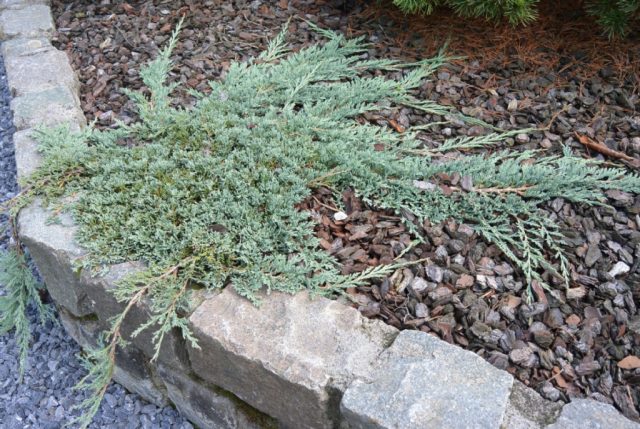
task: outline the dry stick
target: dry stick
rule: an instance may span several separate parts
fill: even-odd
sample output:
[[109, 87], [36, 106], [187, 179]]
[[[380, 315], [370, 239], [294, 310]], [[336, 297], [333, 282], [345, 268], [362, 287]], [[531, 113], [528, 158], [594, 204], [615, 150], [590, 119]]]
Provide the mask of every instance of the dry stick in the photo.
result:
[[491, 290], [489, 291], [479, 297], [481, 298], [485, 298], [491, 296], [492, 296], [496, 293], [495, 292], [494, 290]]
[[604, 155], [614, 158], [619, 159], [633, 163], [638, 161], [638, 160], [622, 152], [611, 149], [605, 145], [598, 142], [585, 135], [582, 135], [576, 132], [575, 135], [580, 143], [588, 148], [593, 150]]
[[512, 187], [500, 188], [496, 187], [482, 188], [474, 188], [474, 191], [480, 193], [495, 193], [499, 194], [510, 193], [515, 193], [521, 196], [525, 195], [525, 192], [533, 187], [532, 185], [524, 185], [519, 187]]
[[313, 199], [320, 205], [330, 210], [335, 212], [339, 212], [340, 210], [336, 208], [323, 203], [314, 196], [313, 195]]
[[547, 125], [541, 128], [540, 129], [540, 130], [545, 131], [547, 131], [551, 129], [551, 127], [561, 113], [563, 113], [567, 111], [567, 106], [564, 106], [564, 107], [553, 114], [549, 121]]
[[310, 181], [307, 185], [308, 187], [312, 187], [317, 184], [322, 184], [322, 180], [344, 173], [345, 171], [337, 168], [333, 168], [333, 169], [326, 173]]
[[560, 369], [559, 372], [550, 377], [545, 380], [541, 380], [535, 385], [540, 385], [540, 384], [545, 382], [549, 382], [555, 379], [556, 379], [564, 373], [564, 369]]

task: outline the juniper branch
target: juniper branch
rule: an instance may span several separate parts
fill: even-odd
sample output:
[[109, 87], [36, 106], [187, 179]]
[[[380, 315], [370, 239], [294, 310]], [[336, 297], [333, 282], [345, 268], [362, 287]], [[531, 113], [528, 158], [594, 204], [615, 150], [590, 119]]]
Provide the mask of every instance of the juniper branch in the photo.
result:
[[50, 308], [42, 302], [39, 293], [43, 286], [37, 282], [27, 262], [24, 255], [18, 247], [0, 254], [0, 284], [4, 285], [6, 294], [0, 297], [0, 336], [13, 331], [19, 350], [19, 377], [21, 382], [23, 377], [27, 360], [29, 344], [31, 337], [30, 323], [27, 314], [27, 307], [33, 304], [42, 324], [49, 320], [53, 320], [53, 314]]
[[114, 319], [111, 329], [106, 337], [108, 341], [106, 345], [103, 344], [95, 348], [89, 348], [82, 360], [83, 366], [88, 370], [88, 374], [77, 383], [74, 389], [88, 391], [90, 395], [74, 408], [83, 410], [81, 415], [73, 420], [70, 424], [77, 424], [83, 429], [88, 427], [97, 412], [112, 379], [116, 361], [116, 354], [118, 347], [124, 347], [127, 343], [123, 340], [121, 330], [122, 324], [129, 312], [135, 305], [139, 304], [153, 285], [149, 284], [140, 288], [129, 301], [124, 310]]

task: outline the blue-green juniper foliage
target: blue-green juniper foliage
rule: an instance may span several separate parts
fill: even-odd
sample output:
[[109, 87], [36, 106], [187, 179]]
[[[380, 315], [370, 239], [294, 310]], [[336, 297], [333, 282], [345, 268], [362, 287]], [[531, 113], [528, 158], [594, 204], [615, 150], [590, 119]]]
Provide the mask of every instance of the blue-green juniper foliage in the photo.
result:
[[20, 248], [16, 247], [7, 252], [0, 254], [0, 285], [4, 286], [5, 294], [0, 297], [0, 336], [10, 331], [14, 332], [15, 341], [19, 349], [19, 376], [21, 380], [26, 366], [29, 344], [31, 337], [31, 330], [27, 312], [28, 306], [32, 306], [38, 314], [42, 325], [48, 320], [53, 320], [52, 310], [41, 301], [40, 292], [43, 286], [38, 282], [27, 263], [25, 257]]
[[[196, 94], [197, 105], [189, 109], [172, 107], [170, 96], [175, 87], [164, 82], [172, 66], [170, 57], [178, 32], [160, 56], [140, 72], [151, 93], [129, 92], [139, 109], [140, 122], [104, 131], [90, 129], [76, 135], [63, 128], [41, 131], [39, 138], [44, 164], [25, 184], [20, 207], [36, 197], [72, 213], [79, 227], [77, 239], [89, 252], [83, 267], [99, 271], [104, 266], [125, 261], [144, 261], [149, 269], [121, 283], [115, 294], [127, 307], [105, 338], [105, 347], [91, 353], [96, 362], [85, 384], [97, 393], [94, 397], [99, 403], [104, 384], [110, 377], [116, 346], [123, 343], [118, 330], [125, 312], [144, 295], [150, 298], [154, 315], [141, 329], [154, 329], [156, 347], [170, 330], [176, 328], [196, 347], [183, 314], [189, 313], [190, 295], [195, 288], [217, 289], [230, 285], [240, 294], [257, 302], [260, 289], [294, 292], [305, 289], [318, 293], [331, 293], [390, 273], [395, 267], [378, 267], [350, 276], [341, 275], [338, 263], [319, 246], [310, 214], [294, 208], [321, 185], [339, 193], [351, 186], [368, 204], [438, 223], [447, 219], [472, 223], [477, 231], [500, 248], [520, 270], [526, 281], [543, 283], [544, 270], [566, 280], [570, 279], [558, 226], [538, 207], [555, 196], [586, 204], [604, 204], [603, 190], [614, 188], [640, 193], [640, 176], [605, 167], [572, 155], [548, 156], [533, 151], [467, 156], [460, 153], [468, 149], [496, 145], [506, 136], [498, 134], [452, 139], [436, 149], [425, 148], [416, 129], [399, 133], [390, 128], [355, 121], [364, 112], [406, 105], [429, 113], [446, 114], [449, 109], [411, 95], [446, 58], [441, 56], [410, 65], [391, 60], [362, 59], [366, 48], [361, 39], [350, 40], [320, 29], [327, 42], [292, 53], [287, 50], [283, 31], [255, 61], [232, 64], [225, 78], [211, 83], [211, 94]], [[456, 173], [473, 178], [473, 191], [456, 190], [448, 196], [436, 187], [429, 191], [415, 181], [430, 181], [440, 173]], [[400, 78], [370, 77], [375, 70], [388, 71]], [[92, 412], [96, 402], [84, 404]]]

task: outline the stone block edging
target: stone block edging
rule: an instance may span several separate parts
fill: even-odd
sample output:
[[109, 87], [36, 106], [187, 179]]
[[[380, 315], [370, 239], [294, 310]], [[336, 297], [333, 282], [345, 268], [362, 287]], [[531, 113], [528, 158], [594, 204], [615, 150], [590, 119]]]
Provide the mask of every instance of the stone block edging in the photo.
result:
[[[402, 331], [363, 317], [357, 310], [324, 298], [311, 299], [304, 292], [293, 296], [276, 292], [265, 296], [259, 309], [229, 289], [203, 297], [189, 318], [190, 327], [199, 341], [200, 349], [190, 348], [176, 331], [166, 337], [158, 362], [151, 363], [152, 349], [149, 335], [139, 335], [117, 357], [116, 381], [156, 404], [173, 403], [185, 417], [201, 428], [544, 428], [639, 428], [609, 405], [583, 398], [564, 405], [551, 403], [476, 355], [420, 331]], [[32, 172], [40, 162], [36, 143], [30, 136], [35, 125], [68, 123], [73, 130], [87, 126], [78, 98], [79, 84], [66, 56], [49, 43], [55, 28], [47, 0], [0, 0], [0, 35], [9, 85], [13, 96], [11, 107], [17, 132], [15, 136], [16, 156], [19, 180]], [[109, 319], [124, 308], [109, 293], [116, 280], [141, 267], [133, 263], [116, 265], [104, 277], [92, 277], [73, 268], [74, 261], [86, 254], [74, 241], [75, 226], [68, 216], [55, 225], [46, 223], [50, 214], [37, 202], [21, 212], [18, 221], [19, 233], [38, 267], [69, 334], [84, 347], [94, 345], [99, 332], [107, 326]], [[127, 317], [124, 328], [126, 337], [148, 314], [150, 308], [143, 302]]]

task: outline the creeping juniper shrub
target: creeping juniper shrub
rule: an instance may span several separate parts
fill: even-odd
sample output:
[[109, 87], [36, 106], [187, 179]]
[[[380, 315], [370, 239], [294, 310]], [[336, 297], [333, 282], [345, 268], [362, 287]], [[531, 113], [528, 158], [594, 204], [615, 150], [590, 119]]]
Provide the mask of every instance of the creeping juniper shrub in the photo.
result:
[[[210, 83], [211, 94], [192, 93], [199, 101], [190, 109], [172, 107], [169, 97], [175, 86], [165, 84], [178, 31], [158, 58], [140, 72], [151, 93], [129, 92], [139, 111], [141, 121], [102, 132], [91, 128], [77, 135], [66, 129], [40, 130], [38, 138], [45, 163], [26, 183], [15, 210], [36, 198], [70, 211], [78, 225], [77, 241], [90, 252], [82, 262], [84, 268], [99, 271], [110, 264], [128, 261], [145, 261], [147, 269], [120, 282], [114, 294], [126, 307], [103, 338], [102, 346], [90, 352], [86, 360], [90, 373], [81, 385], [95, 392], [83, 405], [87, 411], [78, 422], [87, 426], [111, 377], [117, 347], [124, 344], [119, 328], [129, 309], [144, 298], [150, 298], [153, 316], [137, 330], [153, 329], [156, 351], [169, 331], [176, 328], [197, 348], [184, 316], [190, 311], [190, 295], [195, 288], [217, 289], [231, 285], [240, 295], [259, 303], [259, 290], [300, 291], [328, 294], [390, 274], [399, 265], [375, 267], [354, 275], [342, 276], [337, 262], [319, 246], [309, 214], [294, 208], [318, 187], [330, 188], [337, 195], [350, 186], [365, 202], [422, 221], [440, 222], [446, 219], [472, 223], [477, 231], [500, 248], [520, 270], [529, 285], [536, 281], [548, 288], [541, 275], [545, 270], [568, 281], [569, 273], [558, 226], [538, 207], [552, 198], [561, 197], [576, 203], [604, 204], [603, 190], [614, 188], [640, 193], [640, 176], [575, 157], [568, 151], [559, 156], [546, 156], [532, 151], [465, 156], [460, 151], [494, 145], [512, 133], [453, 138], [434, 150], [423, 147], [418, 128], [401, 133], [385, 127], [355, 121], [364, 112], [403, 105], [439, 115], [453, 112], [431, 101], [416, 99], [411, 93], [446, 59], [442, 55], [411, 65], [391, 60], [361, 59], [367, 45], [315, 27], [328, 41], [293, 53], [287, 50], [283, 31], [258, 58], [246, 63], [233, 63], [224, 79]], [[473, 177], [474, 190], [446, 195], [437, 188], [429, 191], [416, 186], [415, 181], [428, 181], [442, 173], [456, 173]], [[370, 77], [375, 70], [392, 72], [401, 78]]]

